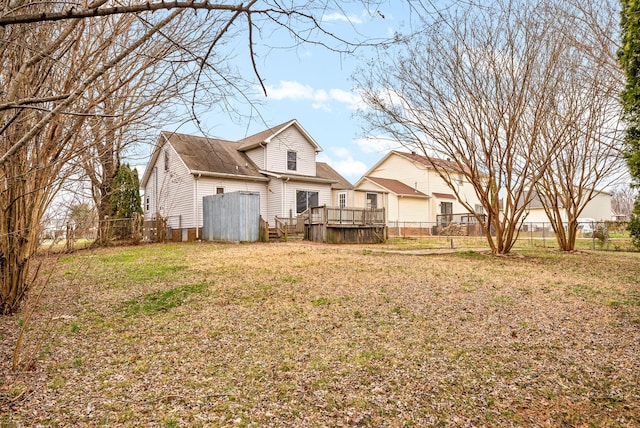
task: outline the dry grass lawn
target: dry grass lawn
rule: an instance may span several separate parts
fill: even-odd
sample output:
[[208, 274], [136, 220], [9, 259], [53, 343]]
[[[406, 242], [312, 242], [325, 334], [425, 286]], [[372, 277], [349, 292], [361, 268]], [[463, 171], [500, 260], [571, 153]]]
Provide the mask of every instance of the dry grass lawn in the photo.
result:
[[562, 253], [552, 250], [524, 250], [512, 257], [497, 257], [478, 251], [420, 256], [386, 252], [391, 246], [338, 246], [293, 242], [263, 244], [172, 244], [85, 251], [46, 262], [43, 274], [53, 273], [27, 331], [18, 371], [11, 370], [12, 351], [25, 314], [0, 318], [0, 426], [309, 426], [412, 426], [640, 427], [640, 253]]

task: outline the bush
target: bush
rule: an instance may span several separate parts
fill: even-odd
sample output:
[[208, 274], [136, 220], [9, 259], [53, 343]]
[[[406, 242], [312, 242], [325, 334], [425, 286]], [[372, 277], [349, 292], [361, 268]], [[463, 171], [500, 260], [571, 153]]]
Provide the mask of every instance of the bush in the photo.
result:
[[638, 249], [640, 249], [640, 215], [632, 214], [630, 221], [627, 227], [630, 233], [632, 240], [633, 245]]

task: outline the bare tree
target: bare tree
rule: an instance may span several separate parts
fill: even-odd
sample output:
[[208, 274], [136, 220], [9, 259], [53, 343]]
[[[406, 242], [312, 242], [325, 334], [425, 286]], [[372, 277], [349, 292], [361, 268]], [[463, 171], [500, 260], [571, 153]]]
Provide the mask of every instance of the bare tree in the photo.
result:
[[534, 194], [533, 184], [540, 179], [560, 149], [561, 142], [545, 140], [545, 151], [538, 150], [543, 140], [542, 129], [554, 107], [556, 89], [566, 78], [567, 71], [559, 60], [566, 52], [564, 41], [555, 32], [555, 25], [551, 18], [550, 1], [501, 0], [484, 5], [448, 8], [433, 19], [433, 14], [425, 14], [424, 28], [417, 38], [410, 40], [398, 51], [385, 51], [356, 78], [368, 108], [362, 112], [370, 131], [389, 135], [400, 144], [428, 155], [452, 159], [472, 185], [486, 216], [479, 214], [458, 192], [455, 180], [434, 162], [433, 166], [469, 212], [474, 213], [483, 226], [488, 243], [495, 254], [507, 254], [517, 239], [520, 226], [526, 217], [528, 205]]
[[614, 188], [612, 192], [612, 210], [619, 216], [623, 216], [626, 220], [630, 217], [634, 207], [634, 202], [637, 196], [637, 192], [628, 184], [624, 185], [620, 185]]
[[[140, 118], [161, 100], [163, 92], [154, 92], [159, 98], [133, 100], [122, 96], [128, 80], [148, 83], [164, 71], [174, 69], [158, 67], [150, 59], [163, 56], [162, 49], [184, 52], [181, 62], [191, 68], [193, 99], [210, 83], [222, 96], [237, 92], [235, 81], [218, 62], [217, 48], [228, 38], [243, 37], [257, 80], [262, 82], [253, 55], [262, 32], [286, 30], [293, 44], [315, 43], [340, 52], [349, 52], [362, 44], [362, 40], [345, 40], [323, 28], [321, 15], [342, 9], [339, 1], [321, 0], [283, 4], [278, 1], [250, 1], [233, 5], [213, 2], [135, 2], [120, 6], [108, 4], [106, 0], [65, 2], [39, 2], [27, 0], [0, 0], [0, 207], [2, 214], [0, 221], [0, 312], [4, 314], [16, 311], [36, 277], [30, 266], [37, 247], [40, 223], [47, 206], [67, 177], [77, 175], [78, 159], [84, 159], [84, 165], [93, 164], [102, 176], [96, 183], [106, 181], [119, 160], [116, 155], [126, 140], [123, 125]], [[194, 32], [185, 32], [183, 40], [177, 38], [179, 26], [170, 28], [190, 10], [203, 10], [194, 14]], [[208, 44], [195, 51], [189, 43], [203, 36]], [[85, 155], [91, 152], [104, 159], [96, 163], [89, 161]], [[211, 84], [210, 76], [215, 76], [220, 80]], [[107, 27], [112, 31], [103, 36], [102, 30]], [[150, 13], [164, 8], [164, 13]], [[166, 57], [163, 64], [172, 63]], [[376, 3], [363, 0], [363, 4]]]
[[561, 35], [565, 44], [565, 52], [558, 60], [566, 71], [566, 78], [556, 87], [553, 95], [554, 107], [541, 127], [542, 141], [537, 159], [542, 157], [549, 144], [560, 147], [542, 177], [535, 184], [541, 203], [551, 222], [560, 250], [574, 251], [577, 233], [578, 219], [585, 208], [601, 191], [619, 180], [625, 169], [621, 153], [624, 128], [620, 123], [621, 111], [619, 96], [622, 89], [622, 73], [617, 63], [613, 60], [617, 46], [611, 39], [597, 37], [601, 34], [616, 33], [618, 9], [608, 2], [596, 6], [564, 2], [561, 7], [554, 8], [552, 15], [557, 24], [556, 34]]
[[[38, 126], [49, 115], [55, 101], [60, 100], [60, 93], [68, 93], [76, 84], [76, 72], [80, 65], [76, 56], [78, 47], [73, 41], [85, 30], [82, 22], [76, 21], [57, 26], [43, 24], [36, 29], [10, 28], [2, 33], [0, 79], [3, 90], [0, 111], [0, 148], [3, 160], [0, 166], [0, 208], [2, 212], [0, 227], [0, 272], [2, 280], [0, 311], [4, 313], [15, 311], [35, 276], [30, 272], [31, 256], [36, 251], [39, 240], [40, 221], [51, 199], [70, 171], [67, 164], [74, 156], [80, 143], [77, 137], [84, 118], [80, 115], [67, 115], [54, 121], [46, 120], [49, 126]], [[65, 67], [59, 67], [62, 57], [69, 57]], [[37, 97], [38, 103], [32, 102]]]
[[[151, 144], [155, 139], [156, 127], [179, 119], [174, 105], [181, 103], [186, 104], [195, 84], [200, 69], [193, 64], [203, 56], [212, 42], [211, 35], [215, 35], [215, 31], [208, 31], [218, 24], [209, 19], [206, 29], [197, 17], [191, 14], [183, 14], [164, 29], [161, 37], [146, 44], [143, 55], [138, 55], [127, 58], [100, 77], [87, 92], [87, 97], [93, 101], [95, 115], [89, 117], [85, 129], [87, 140], [92, 142], [82, 156], [82, 167], [91, 183], [91, 193], [100, 221], [113, 215], [111, 202], [112, 184], [123, 158], [131, 155], [132, 150], [143, 143]], [[210, 58], [211, 70], [234, 82], [234, 87], [220, 85], [213, 77], [198, 89], [199, 101], [211, 104], [232, 96], [233, 91], [243, 89], [243, 80], [226, 65], [229, 59], [216, 55]], [[102, 23], [108, 26], [92, 42], [102, 38], [119, 38], [118, 44], [127, 44], [143, 24], [136, 16], [122, 15], [115, 23], [113, 19]], [[96, 243], [100, 245], [107, 243], [108, 236], [103, 236], [104, 228], [99, 228]], [[118, 37], [114, 28], [123, 28]], [[181, 116], [186, 116], [190, 113], [185, 108]], [[199, 37], [193, 37], [193, 33], [200, 33]]]

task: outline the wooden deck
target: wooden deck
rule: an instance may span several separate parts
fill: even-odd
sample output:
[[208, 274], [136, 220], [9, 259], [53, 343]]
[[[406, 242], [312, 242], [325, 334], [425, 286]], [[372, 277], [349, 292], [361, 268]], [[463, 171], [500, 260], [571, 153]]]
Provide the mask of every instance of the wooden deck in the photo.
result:
[[334, 243], [378, 243], [385, 242], [387, 238], [387, 231], [385, 209], [343, 208], [322, 206], [311, 208], [306, 226], [305, 235], [306, 239], [317, 242]]

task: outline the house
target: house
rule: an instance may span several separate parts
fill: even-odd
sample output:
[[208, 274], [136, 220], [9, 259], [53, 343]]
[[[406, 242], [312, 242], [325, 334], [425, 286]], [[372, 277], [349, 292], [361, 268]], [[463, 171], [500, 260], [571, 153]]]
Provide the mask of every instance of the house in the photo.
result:
[[171, 230], [183, 230], [181, 237], [191, 240], [201, 238], [203, 196], [240, 191], [259, 193], [260, 216], [271, 225], [279, 218], [292, 218], [314, 206], [348, 206], [353, 197], [353, 186], [327, 164], [315, 160], [322, 148], [295, 119], [284, 123], [237, 141], [195, 136], [162, 131], [141, 181], [141, 188], [145, 191], [143, 204], [145, 220], [163, 218]]
[[471, 185], [454, 162], [440, 159], [430, 158], [418, 154], [398, 151], [390, 151], [378, 162], [355, 184], [354, 199], [355, 205], [369, 208], [382, 207], [387, 209], [387, 222], [390, 234], [402, 228], [405, 233], [410, 229], [424, 229], [432, 233], [432, 226], [448, 226], [451, 222], [462, 223], [475, 223], [475, 217], [466, 209], [452, 190], [433, 167], [434, 163], [453, 177], [459, 196], [478, 212], [484, 211]]
[[[596, 191], [594, 197], [585, 206], [580, 215], [579, 223], [592, 223], [604, 221], [608, 221], [612, 219], [611, 209], [612, 203], [611, 198], [611, 194], [603, 191]], [[527, 230], [535, 230], [543, 228], [551, 231], [552, 229], [550, 220], [543, 207], [539, 196], [535, 193], [527, 208], [526, 215], [523, 224]], [[568, 223], [568, 218], [565, 208], [560, 207], [560, 215], [563, 223]]]

